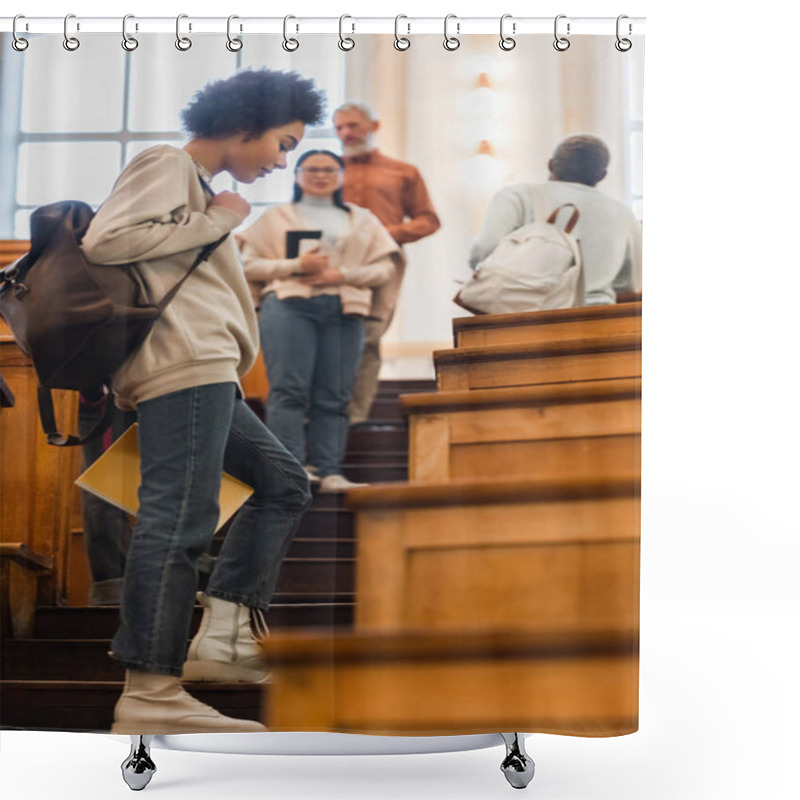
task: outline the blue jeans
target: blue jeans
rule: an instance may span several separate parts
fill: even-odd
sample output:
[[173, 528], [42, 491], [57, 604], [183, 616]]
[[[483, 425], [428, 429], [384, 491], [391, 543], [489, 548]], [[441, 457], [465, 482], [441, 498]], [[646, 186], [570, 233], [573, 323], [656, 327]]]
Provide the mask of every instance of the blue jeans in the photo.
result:
[[266, 610], [274, 592], [280, 568], [298, 524], [311, 501], [307, 473], [239, 397], [233, 382], [192, 387], [140, 403], [138, 409], [141, 478], [138, 519], [134, 528], [124, 578], [119, 627], [112, 642], [112, 654], [124, 667], [181, 676], [198, 579], [197, 559], [209, 551], [219, 515], [219, 489], [223, 470], [254, 488], [254, 493], [241, 508], [228, 532], [206, 591], [209, 595]]
[[[270, 429], [299, 461], [315, 466], [320, 477], [339, 473], [345, 450], [349, 427], [348, 405], [364, 344], [364, 317], [342, 314], [340, 298], [336, 295], [319, 295], [308, 299], [298, 298], [279, 299], [271, 292], [262, 303], [260, 314], [260, 335], [269, 383], [267, 418]], [[306, 463], [306, 441], [304, 427], [306, 416], [308, 420], [308, 459]]]

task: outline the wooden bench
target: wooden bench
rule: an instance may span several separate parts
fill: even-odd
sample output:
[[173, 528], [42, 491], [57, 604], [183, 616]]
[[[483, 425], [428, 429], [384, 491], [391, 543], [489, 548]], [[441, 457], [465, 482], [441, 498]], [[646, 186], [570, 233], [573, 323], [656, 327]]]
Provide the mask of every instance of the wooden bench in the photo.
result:
[[638, 728], [638, 638], [635, 631], [571, 634], [539, 634], [528, 631], [474, 631], [333, 632], [321, 631], [273, 635], [264, 643], [265, 655], [276, 669], [268, 693], [264, 723], [273, 731], [326, 731], [417, 736], [518, 731], [568, 734], [582, 736], [611, 736], [632, 733]]
[[406, 395], [400, 398], [403, 409], [409, 418], [409, 478], [413, 481], [446, 481], [453, 478], [504, 476], [528, 476], [557, 478], [601, 476], [610, 472], [638, 471], [640, 456], [641, 402], [641, 378], [613, 380]]
[[465, 390], [581, 381], [641, 377], [641, 336], [637, 333], [569, 340], [552, 340], [544, 342], [450, 349], [434, 352], [438, 390], [443, 391]]
[[33, 632], [38, 588], [38, 580], [41, 575], [51, 575], [53, 568], [52, 558], [37, 554], [23, 543], [1, 542], [0, 548], [0, 625], [3, 637], [10, 635], [16, 638], [30, 638]]
[[504, 344], [534, 343], [556, 339], [565, 340], [639, 333], [641, 329], [641, 301], [588, 307], [495, 315], [483, 315], [453, 319], [454, 347], [477, 347]]
[[[37, 380], [31, 360], [20, 351], [4, 321], [0, 320], [0, 371], [15, 399], [13, 407], [3, 408], [0, 414], [0, 542], [8, 546], [24, 546], [28, 555], [43, 559], [48, 571], [38, 573], [39, 603], [55, 605], [65, 597], [67, 556], [73, 504], [76, 492], [73, 483], [79, 472], [80, 448], [60, 448], [48, 445], [39, 421], [37, 398]], [[64, 428], [73, 431], [77, 426], [77, 393], [55, 391], [54, 398], [57, 417]]]
[[350, 491], [347, 502], [356, 511], [357, 549], [355, 624], [361, 630], [513, 628], [558, 633], [636, 629], [638, 625], [639, 557], [639, 475], [587, 479], [542, 480], [526, 478], [510, 480], [461, 480], [438, 484], [388, 484]]

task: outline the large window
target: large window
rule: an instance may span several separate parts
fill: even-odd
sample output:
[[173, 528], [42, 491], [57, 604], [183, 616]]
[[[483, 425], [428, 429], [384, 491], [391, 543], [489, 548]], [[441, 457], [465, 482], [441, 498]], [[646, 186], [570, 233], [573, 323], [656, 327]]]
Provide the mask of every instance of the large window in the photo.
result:
[[[158, 142], [180, 146], [187, 140], [180, 128], [179, 113], [197, 89], [213, 78], [226, 77], [239, 68], [267, 66], [278, 69], [293, 69], [312, 79], [327, 93], [329, 111], [344, 99], [344, 58], [339, 69], [331, 69], [332, 58], [319, 56], [335, 50], [335, 39], [287, 54], [280, 45], [281, 37], [251, 37], [237, 54], [227, 51], [224, 35], [195, 35], [190, 51], [177, 51], [172, 34], [153, 34], [141, 37], [139, 49], [129, 53], [121, 49], [119, 35], [92, 34], [82, 37], [80, 49], [71, 53], [64, 50], [59, 35], [30, 36], [31, 46], [22, 54], [11, 49], [9, 35], [3, 36], [2, 83], [3, 164], [1, 233], [4, 238], [29, 238], [29, 214], [38, 206], [63, 199], [81, 199], [97, 207], [108, 194], [119, 171], [136, 154]], [[237, 185], [226, 173], [215, 178], [214, 188], [241, 192], [252, 204], [254, 217], [268, 205], [289, 200], [292, 180], [291, 169], [250, 185]], [[339, 151], [329, 117], [322, 127], [309, 130], [298, 153], [316, 146]]]

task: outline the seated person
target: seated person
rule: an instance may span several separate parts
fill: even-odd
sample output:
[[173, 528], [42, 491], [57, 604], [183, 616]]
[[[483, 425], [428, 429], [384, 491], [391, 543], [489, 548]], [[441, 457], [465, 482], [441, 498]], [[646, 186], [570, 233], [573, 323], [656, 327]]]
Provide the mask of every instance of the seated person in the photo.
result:
[[[342, 201], [344, 161], [336, 154], [319, 149], [305, 153], [297, 162], [293, 202], [267, 209], [252, 226], [236, 236], [242, 250], [245, 273], [260, 304], [259, 322], [262, 348], [269, 384], [267, 411], [268, 426], [285, 446], [307, 468], [312, 482], [319, 482], [322, 493], [338, 493], [357, 486], [340, 474], [349, 428], [348, 406], [364, 345], [365, 320], [373, 306], [372, 288], [387, 283], [404, 259], [398, 245], [371, 211]], [[319, 242], [295, 257], [288, 257], [287, 233], [294, 231], [312, 231], [320, 235]], [[308, 423], [308, 455], [305, 432], [305, 419]]]
[[489, 255], [506, 235], [534, 221], [534, 205], [538, 203], [544, 209], [541, 213], [548, 215], [554, 209], [566, 203], [573, 203], [580, 211], [580, 218], [572, 234], [579, 240], [583, 257], [587, 306], [616, 303], [616, 292], [639, 291], [641, 279], [641, 226], [628, 206], [601, 192], [596, 186], [606, 176], [610, 158], [608, 147], [597, 136], [575, 135], [564, 139], [557, 147], [548, 164], [550, 175], [548, 183], [534, 185], [523, 183], [514, 184], [499, 191], [490, 202], [482, 228], [473, 242], [470, 255], [470, 266], [474, 269]]

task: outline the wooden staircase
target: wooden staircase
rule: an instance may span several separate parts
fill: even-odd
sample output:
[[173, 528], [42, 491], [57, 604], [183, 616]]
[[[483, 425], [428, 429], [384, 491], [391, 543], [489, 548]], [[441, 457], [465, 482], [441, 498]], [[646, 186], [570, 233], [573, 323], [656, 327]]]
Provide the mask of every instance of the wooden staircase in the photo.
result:
[[350, 491], [348, 502], [356, 511], [358, 563], [353, 631], [281, 631], [263, 646], [277, 668], [264, 721], [273, 730], [331, 730], [364, 733], [401, 732], [420, 735], [518, 730], [601, 736], [628, 734], [638, 728], [639, 509], [641, 361], [640, 304], [454, 320], [454, 349], [434, 353], [438, 391], [400, 398], [410, 421], [410, 481]]
[[[0, 654], [0, 727], [68, 731], [107, 731], [111, 726], [113, 706], [122, 688], [123, 670], [107, 655], [118, 612], [117, 607], [60, 606], [51, 602], [37, 607], [31, 633], [21, 638], [4, 637]], [[352, 627], [355, 603], [355, 546], [353, 512], [346, 507], [343, 496], [319, 495], [303, 520], [283, 566], [275, 598], [266, 619], [272, 630], [346, 630]], [[369, 423], [351, 432], [343, 472], [353, 480], [392, 482], [407, 479], [408, 435], [398, 395], [433, 390], [434, 381], [383, 381]], [[191, 693], [230, 716], [262, 719], [269, 694], [254, 686], [189, 684]], [[86, 596], [86, 574], [72, 576], [72, 595]], [[79, 552], [69, 560], [75, 570], [86, 570], [84, 555]], [[226, 532], [224, 528], [215, 538], [212, 554], [218, 550]], [[200, 606], [195, 608], [192, 633], [200, 623]], [[72, 543], [82, 540], [79, 533]]]

